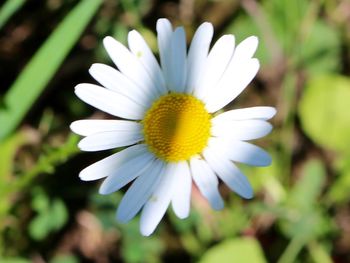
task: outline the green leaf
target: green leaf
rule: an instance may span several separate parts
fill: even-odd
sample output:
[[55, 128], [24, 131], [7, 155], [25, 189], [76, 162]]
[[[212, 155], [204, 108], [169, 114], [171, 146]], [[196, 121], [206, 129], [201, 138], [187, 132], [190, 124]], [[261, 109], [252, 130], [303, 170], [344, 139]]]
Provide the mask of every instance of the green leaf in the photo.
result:
[[52, 202], [50, 211], [51, 225], [52, 230], [58, 230], [67, 222], [68, 216], [68, 212], [66, 207], [63, 201], [59, 199], [54, 199]]
[[272, 0], [259, 2], [253, 16], [240, 15], [228, 28], [227, 31], [234, 34], [239, 42], [251, 35], [256, 35], [259, 39], [259, 45], [255, 56], [260, 60], [262, 65], [269, 64], [280, 55], [284, 55], [293, 66], [299, 68], [303, 68], [311, 74], [317, 74], [336, 71], [340, 66], [340, 56], [341, 47], [339, 30], [335, 27], [326, 23], [315, 15], [319, 7], [320, 3], [312, 2], [304, 0]]
[[324, 167], [321, 161], [314, 159], [316, 160], [311, 160], [306, 163], [303, 168], [301, 177], [300, 177], [291, 191], [288, 200], [289, 205], [296, 208], [300, 211], [304, 211], [311, 210], [316, 202], [318, 197], [322, 190], [322, 187], [326, 178], [326, 172]]
[[0, 130], [0, 140], [2, 140], [12, 132], [20, 122], [53, 76], [78, 39], [81, 34], [95, 13], [102, 2], [101, 0], [86, 0], [80, 2], [66, 17], [45, 42], [30, 61], [11, 87], [9, 91], [5, 94], [4, 100], [5, 108], [0, 110], [0, 122], [3, 126]]
[[312, 257], [314, 262], [321, 263], [332, 263], [333, 261], [330, 255], [330, 253], [331, 252], [327, 251], [326, 246], [321, 243], [315, 241], [313, 242], [309, 242], [311, 243], [307, 246], [311, 256]]
[[336, 28], [334, 28], [322, 21], [318, 20], [314, 24], [310, 31], [309, 36], [305, 40], [302, 46], [299, 46], [298, 50], [300, 56], [299, 65], [301, 67], [305, 67], [308, 72], [313, 75], [317, 74], [328, 73], [334, 72], [338, 70], [340, 66], [340, 35]]
[[46, 212], [40, 214], [31, 221], [29, 225], [29, 233], [32, 238], [36, 240], [41, 240], [45, 238], [49, 233], [51, 229], [50, 218], [51, 220], [51, 218], [48, 212]]
[[345, 156], [345, 164], [343, 168], [342, 166], [340, 173], [337, 177], [335, 181], [330, 187], [330, 189], [327, 195], [327, 199], [332, 203], [343, 204], [347, 203], [350, 199], [349, 188], [350, 190], [350, 156]]
[[242, 262], [246, 262], [263, 263], [267, 262], [265, 258], [259, 243], [255, 239], [242, 237], [242, 238], [230, 239], [222, 242], [214, 246], [205, 252], [199, 263], [209, 263], [218, 262], [223, 263]]
[[2, 6], [0, 10], [0, 29], [3, 27], [13, 14], [15, 14], [17, 10], [18, 10], [22, 7], [26, 0], [7, 0]]
[[43, 192], [41, 188], [36, 188], [33, 192], [34, 198], [33, 196], [32, 205], [33, 209], [38, 213], [36, 217], [30, 222], [29, 227], [29, 232], [31, 237], [36, 240], [41, 240], [45, 238], [49, 233], [59, 230], [67, 222], [68, 216], [68, 212], [66, 207], [63, 201], [57, 198], [50, 201], [48, 196]]
[[[281, 46], [287, 54], [293, 54], [292, 50], [295, 46], [296, 42], [299, 42], [298, 36], [300, 32], [300, 28], [304, 18], [308, 11], [310, 7], [310, 2], [306, 0], [295, 0], [291, 1], [287, 0], [273, 0], [269, 1], [263, 1], [263, 12], [262, 16], [265, 16], [268, 23], [266, 27], [270, 26], [273, 31], [275, 36], [279, 41]], [[262, 31], [267, 29], [260, 24], [258, 26], [261, 28], [263, 37], [266, 37], [266, 39], [271, 36], [265, 36], [267, 33]]]
[[338, 75], [323, 75], [311, 79], [307, 84], [299, 105], [298, 109], [302, 127], [306, 134], [316, 143], [324, 147], [341, 152], [349, 152], [350, 138], [350, 121], [348, 109], [350, 98], [350, 78]]
[[317, 206], [317, 200], [321, 193], [326, 177], [325, 167], [321, 161], [314, 159], [316, 160], [310, 160], [305, 163], [300, 177], [291, 191], [285, 204], [284, 204], [286, 211], [284, 217], [280, 221], [280, 225], [285, 235], [290, 238], [295, 238], [303, 243], [316, 238], [328, 232], [332, 226], [329, 218], [321, 208]]
[[32, 209], [39, 213], [47, 211], [49, 209], [50, 203], [49, 205], [49, 200], [46, 194], [45, 195], [42, 189], [38, 187], [39, 188], [34, 188], [32, 192], [33, 198], [31, 203]]
[[287, 211], [289, 218], [280, 221], [280, 225], [283, 232], [288, 238], [296, 238], [304, 243], [316, 239], [321, 236], [330, 231], [331, 227], [331, 222], [328, 216], [317, 208], [316, 209], [304, 212], [294, 210]]
[[125, 262], [130, 263], [153, 262], [161, 262], [158, 258], [163, 250], [163, 244], [161, 240], [156, 237], [151, 237], [146, 239], [140, 236], [139, 232], [139, 228], [138, 223], [140, 222], [133, 221], [134, 227], [137, 231], [132, 235], [123, 233], [124, 238], [121, 251]]

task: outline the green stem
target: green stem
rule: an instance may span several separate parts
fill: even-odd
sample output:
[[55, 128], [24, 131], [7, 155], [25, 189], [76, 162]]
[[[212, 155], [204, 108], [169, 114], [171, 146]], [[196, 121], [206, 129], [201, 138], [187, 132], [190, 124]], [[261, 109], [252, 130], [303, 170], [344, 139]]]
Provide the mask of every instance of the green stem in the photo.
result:
[[296, 237], [291, 240], [286, 249], [283, 253], [281, 257], [279, 259], [277, 263], [293, 263], [297, 257], [300, 251], [303, 247], [305, 244], [305, 242], [300, 239], [301, 238]]

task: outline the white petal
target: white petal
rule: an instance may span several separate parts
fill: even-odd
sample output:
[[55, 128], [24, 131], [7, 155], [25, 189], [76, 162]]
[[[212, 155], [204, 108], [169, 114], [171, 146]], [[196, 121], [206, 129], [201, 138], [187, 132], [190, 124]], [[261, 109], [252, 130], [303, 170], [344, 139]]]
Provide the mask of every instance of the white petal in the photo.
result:
[[205, 69], [200, 82], [199, 86], [195, 89], [194, 93], [199, 99], [203, 99], [207, 94], [209, 90], [215, 88], [220, 79], [223, 75], [232, 57], [234, 51], [235, 43], [235, 39], [233, 35], [224, 35], [217, 41], [211, 50], [208, 56], [206, 63]]
[[234, 164], [230, 161], [227, 158], [221, 151], [218, 151], [214, 148], [207, 147], [203, 152], [203, 156], [210, 166], [215, 172], [231, 190], [235, 192], [244, 198], [249, 199], [253, 197], [253, 191], [251, 186], [248, 180]]
[[174, 180], [174, 186], [175, 190], [173, 194], [172, 201], [172, 205], [174, 212], [178, 217], [182, 219], [188, 217], [190, 210], [190, 204], [191, 190], [192, 184], [191, 177], [189, 169], [187, 162], [185, 161], [177, 163], [176, 172], [175, 171], [176, 180]]
[[87, 167], [80, 172], [79, 176], [81, 180], [86, 181], [90, 181], [95, 180], [106, 177], [111, 174], [111, 173], [125, 162], [141, 154], [147, 150], [145, 144], [138, 144], [140, 145], [135, 145], [127, 148], [118, 152], [99, 161]]
[[113, 115], [128, 119], [139, 120], [143, 118], [145, 110], [145, 108], [126, 97], [120, 94], [111, 91], [96, 85], [90, 84], [80, 84], [75, 87], [75, 93], [80, 99], [96, 108]]
[[262, 106], [257, 106], [259, 107], [254, 107], [238, 109], [227, 111], [216, 116], [212, 119], [212, 123], [220, 122], [224, 122], [237, 120], [258, 119], [263, 120], [267, 120], [273, 117], [276, 113], [276, 109], [272, 107]]
[[149, 168], [149, 166], [153, 163], [154, 159], [154, 155], [150, 154], [147, 150], [145, 152], [133, 158], [131, 158], [126, 162], [121, 165], [116, 169], [105, 179], [100, 188], [99, 191], [100, 194], [109, 194], [119, 190], [121, 188], [133, 180], [137, 177], [144, 173], [145, 170]]
[[215, 148], [217, 151], [221, 151], [230, 160], [254, 166], [269, 166], [272, 160], [269, 154], [265, 151], [259, 147], [249, 143], [241, 141], [229, 139], [219, 138], [211, 138], [209, 142], [210, 147]]
[[79, 120], [72, 123], [71, 122], [70, 129], [75, 133], [84, 136], [88, 136], [93, 134], [102, 132], [107, 131], [129, 131], [127, 132], [140, 131], [141, 129], [141, 124], [138, 123], [133, 121], [119, 120]]
[[161, 161], [156, 159], [133, 183], [127, 191], [122, 200], [117, 210], [117, 219], [121, 222], [126, 223], [134, 217], [149, 198], [154, 190], [158, 186], [164, 172], [164, 163]]
[[144, 107], [149, 107], [153, 101], [156, 97], [151, 93], [151, 89], [145, 86], [139, 86], [137, 85], [120, 72], [112, 67], [102, 64], [95, 63], [90, 67], [89, 72], [99, 83], [108, 89], [119, 93], [125, 96], [141, 105], [146, 106]]
[[116, 64], [119, 70], [140, 87], [142, 86], [148, 89], [154, 94], [160, 95], [160, 94], [156, 87], [157, 87], [156, 83], [153, 81], [144, 67], [135, 55], [129, 51], [126, 47], [112, 37], [105, 37], [103, 41], [105, 48], [113, 62]]
[[138, 142], [144, 139], [141, 130], [129, 131], [125, 131], [121, 130], [119, 131], [110, 131], [102, 132], [90, 135], [84, 138], [78, 143], [78, 147], [83, 151], [97, 151], [111, 149], [119, 147], [127, 146]]
[[169, 21], [169, 20], [163, 18], [157, 20], [157, 24], [156, 26], [159, 52], [162, 70], [166, 84], [168, 84], [171, 77], [170, 78], [171, 70], [171, 45], [172, 31], [172, 27]]
[[176, 169], [177, 163], [168, 163], [166, 169], [166, 170], [162, 176], [161, 182], [145, 205], [143, 209], [141, 214], [140, 225], [140, 231], [142, 235], [147, 236], [153, 233], [155, 229], [164, 215], [166, 211], [174, 192], [175, 188], [174, 180], [178, 179], [176, 178]]
[[167, 92], [166, 87], [165, 81], [160, 67], [154, 55], [146, 42], [142, 36], [136, 31], [134, 30], [129, 32], [128, 37], [128, 41], [129, 47], [131, 51], [141, 62], [155, 83], [159, 92], [163, 94]]
[[186, 77], [187, 72], [186, 49], [186, 39], [185, 32], [183, 27], [178, 27], [173, 33], [171, 39], [171, 57], [170, 63], [171, 63], [169, 79], [168, 78], [170, 90], [181, 93], [185, 91]]
[[211, 90], [204, 99], [204, 101], [209, 112], [215, 112], [223, 107], [229, 103], [233, 100], [242, 92], [255, 76], [259, 68], [259, 60], [251, 58], [256, 50], [258, 42], [257, 38], [253, 36], [246, 39], [239, 44], [236, 48], [233, 56], [225, 72], [217, 86], [212, 89]]
[[224, 203], [219, 191], [218, 187], [219, 183], [217, 177], [209, 166], [204, 160], [193, 157], [190, 162], [190, 166], [193, 179], [202, 194], [209, 202], [213, 209], [218, 210], [222, 209], [224, 207]]
[[220, 81], [216, 87], [210, 90], [208, 94], [205, 99], [206, 107], [210, 113], [215, 112], [225, 106], [237, 97], [247, 86], [255, 76], [258, 71], [260, 65], [258, 60], [254, 58], [246, 61], [242, 61], [237, 59], [235, 53], [228, 67]]
[[187, 72], [186, 93], [192, 93], [195, 88], [199, 87], [200, 80], [203, 76], [202, 74], [204, 66], [205, 66], [210, 44], [213, 34], [213, 27], [211, 23], [205, 22], [199, 26], [193, 37], [191, 44], [189, 49], [187, 62], [188, 68]]
[[238, 61], [240, 60], [244, 60], [252, 58], [257, 48], [258, 44], [258, 38], [255, 36], [251, 36], [241, 41], [243, 42], [240, 42], [235, 51], [235, 56]]
[[263, 137], [270, 133], [272, 129], [272, 125], [266, 121], [253, 119], [253, 120], [232, 121], [228, 122], [219, 120], [212, 123], [211, 132], [212, 136], [220, 137], [224, 137], [231, 138], [239, 140], [251, 140]]

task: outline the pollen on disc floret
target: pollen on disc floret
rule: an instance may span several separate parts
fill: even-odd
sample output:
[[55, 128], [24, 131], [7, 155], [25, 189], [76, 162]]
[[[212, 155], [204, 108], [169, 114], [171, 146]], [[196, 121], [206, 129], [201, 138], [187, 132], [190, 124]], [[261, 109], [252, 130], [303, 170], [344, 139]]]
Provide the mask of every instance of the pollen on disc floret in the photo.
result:
[[188, 160], [194, 155], [200, 153], [206, 147], [210, 136], [211, 122], [211, 116], [207, 111], [203, 103], [192, 95], [177, 93], [172, 93], [162, 96], [157, 101], [156, 100], [147, 112], [143, 121], [143, 130], [146, 143], [151, 151], [159, 158], [169, 162], [174, 162]]

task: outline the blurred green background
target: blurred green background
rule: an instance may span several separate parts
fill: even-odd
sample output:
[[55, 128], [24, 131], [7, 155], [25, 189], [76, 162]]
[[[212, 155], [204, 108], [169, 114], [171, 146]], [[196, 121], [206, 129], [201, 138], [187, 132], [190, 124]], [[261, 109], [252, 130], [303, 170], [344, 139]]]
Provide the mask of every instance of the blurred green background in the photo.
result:
[[[350, 0], [180, 0], [176, 1], [144, 0], [5, 0], [0, 7], [0, 262], [10, 263], [39, 262], [61, 263], [92, 262], [176, 262], [225, 263], [238, 262], [261, 263], [267, 262], [290, 263], [296, 262], [337, 263], [350, 262], [350, 48]], [[278, 113], [272, 121], [275, 128], [269, 136], [256, 142], [268, 150], [273, 156], [273, 164], [268, 168], [241, 167], [253, 185], [256, 195], [253, 200], [244, 201], [221, 184], [220, 190], [225, 200], [225, 209], [218, 212], [212, 210], [197, 190], [193, 188], [191, 216], [185, 220], [178, 220], [170, 209], [154, 234], [150, 238], [141, 237], [138, 228], [138, 217], [126, 225], [115, 222], [115, 210], [122, 196], [122, 191], [108, 196], [97, 195], [100, 182], [81, 182], [78, 177], [79, 170], [111, 153], [82, 153], [75, 147], [79, 138], [71, 134], [68, 126], [73, 120], [91, 117], [102, 119], [105, 115], [80, 101], [73, 93], [74, 85], [83, 82], [95, 82], [88, 74], [88, 67], [95, 62], [112, 64], [101, 45], [104, 36], [111, 35], [125, 44], [128, 31], [135, 28], [141, 32], [156, 54], [155, 22], [159, 17], [167, 17], [176, 25], [185, 25], [189, 42], [197, 26], [205, 21], [213, 22], [215, 29], [215, 39], [226, 33], [234, 34], [238, 42], [250, 35], [256, 35], [261, 39], [256, 56], [262, 61], [258, 75], [242, 95], [227, 107], [228, 109], [260, 105], [276, 106]]]

